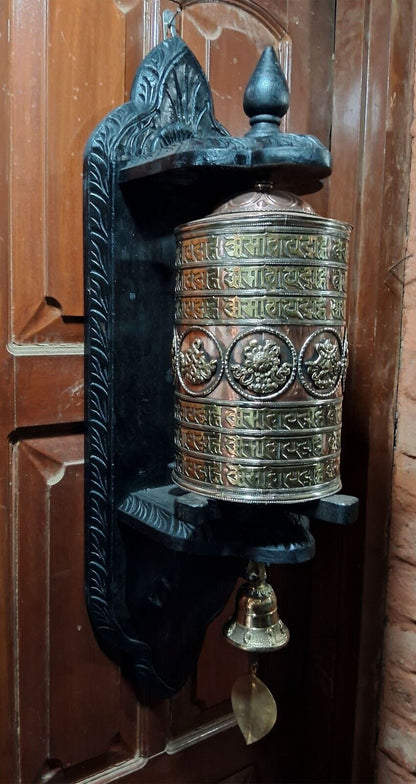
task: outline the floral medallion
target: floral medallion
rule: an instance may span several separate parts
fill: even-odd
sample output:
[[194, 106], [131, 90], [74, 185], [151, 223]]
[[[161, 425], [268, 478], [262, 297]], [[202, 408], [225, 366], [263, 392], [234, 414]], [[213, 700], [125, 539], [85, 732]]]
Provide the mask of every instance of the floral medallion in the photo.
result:
[[283, 393], [293, 382], [296, 372], [296, 353], [293, 345], [286, 335], [271, 329], [260, 330], [256, 328], [239, 335], [231, 344], [227, 352], [226, 361], [226, 374], [229, 382], [234, 389], [246, 398], [273, 398]]

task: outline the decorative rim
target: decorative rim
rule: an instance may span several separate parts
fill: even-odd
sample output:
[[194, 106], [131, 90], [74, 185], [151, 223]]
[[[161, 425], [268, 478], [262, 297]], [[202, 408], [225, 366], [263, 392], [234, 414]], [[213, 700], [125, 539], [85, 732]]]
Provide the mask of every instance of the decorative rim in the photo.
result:
[[236, 226], [241, 230], [251, 230], [253, 227], [280, 231], [282, 227], [287, 231], [310, 230], [317, 235], [322, 233], [348, 240], [352, 229], [352, 224], [335, 219], [293, 210], [270, 212], [261, 215], [254, 210], [243, 213], [236, 213], [214, 214], [181, 224], [174, 229], [177, 240], [187, 239], [189, 233], [193, 237], [201, 236], [208, 231], [215, 232], [218, 228], [221, 232], [225, 227], [230, 229]]
[[172, 474], [172, 480], [179, 486], [188, 491], [196, 492], [213, 499], [237, 502], [269, 504], [273, 503], [284, 504], [293, 504], [299, 501], [309, 501], [318, 499], [325, 496], [333, 495], [343, 489], [339, 474], [333, 479], [326, 482], [292, 490], [277, 490], [273, 488], [258, 490], [243, 489], [239, 490], [233, 487], [222, 487], [197, 480], [193, 481], [173, 469]]

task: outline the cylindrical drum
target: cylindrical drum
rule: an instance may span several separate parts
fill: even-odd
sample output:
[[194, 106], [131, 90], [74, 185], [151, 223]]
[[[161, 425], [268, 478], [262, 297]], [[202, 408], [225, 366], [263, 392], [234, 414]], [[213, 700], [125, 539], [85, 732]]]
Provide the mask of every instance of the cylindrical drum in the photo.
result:
[[177, 265], [175, 327], [173, 353], [176, 382], [175, 401], [175, 463], [173, 478], [180, 486], [218, 499], [255, 502], [294, 502], [332, 494], [341, 488], [339, 472], [342, 396], [348, 353], [345, 319], [346, 295], [347, 246], [351, 228], [348, 224], [317, 216], [309, 205], [286, 193], [270, 193], [259, 191], [237, 197], [204, 219], [196, 220], [177, 228]]

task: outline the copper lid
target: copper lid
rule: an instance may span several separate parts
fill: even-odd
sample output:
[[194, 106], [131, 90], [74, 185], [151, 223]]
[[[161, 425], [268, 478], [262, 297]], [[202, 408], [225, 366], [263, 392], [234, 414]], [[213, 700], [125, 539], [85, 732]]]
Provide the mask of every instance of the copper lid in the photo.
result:
[[221, 232], [227, 227], [236, 227], [256, 230], [267, 229], [278, 230], [282, 228], [292, 231], [309, 229], [314, 233], [318, 231], [325, 232], [348, 239], [351, 229], [350, 224], [318, 215], [310, 205], [294, 194], [284, 191], [274, 190], [272, 183], [264, 182], [258, 182], [251, 191], [236, 195], [219, 206], [209, 215], [176, 227], [175, 232], [177, 240], [205, 235], [206, 232]]
[[285, 191], [273, 190], [272, 184], [262, 182], [254, 186], [254, 190], [235, 196], [217, 207], [211, 214], [216, 215], [235, 213], [260, 212], [295, 212], [299, 213], [316, 214], [314, 210], [309, 204], [293, 194]]

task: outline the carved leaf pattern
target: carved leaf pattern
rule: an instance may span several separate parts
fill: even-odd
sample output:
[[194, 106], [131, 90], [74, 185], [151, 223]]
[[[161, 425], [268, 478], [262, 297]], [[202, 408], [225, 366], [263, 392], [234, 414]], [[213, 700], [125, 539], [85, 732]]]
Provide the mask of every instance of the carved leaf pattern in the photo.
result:
[[173, 537], [186, 539], [193, 530], [193, 526], [180, 520], [175, 516], [157, 506], [153, 503], [147, 502], [142, 498], [136, 494], [130, 494], [123, 502], [120, 506], [119, 510], [139, 520], [150, 527], [164, 534], [168, 537]]
[[134, 104], [141, 121], [140, 147], [134, 154], [144, 156], [153, 155], [158, 149], [180, 143], [187, 139], [193, 139], [198, 134], [203, 134], [205, 145], [207, 136], [224, 137], [230, 138], [229, 134], [215, 119], [213, 114], [211, 92], [205, 76], [199, 64], [180, 37], [165, 40], [145, 58], [138, 72], [131, 91], [131, 100]]
[[102, 632], [112, 631], [113, 624], [108, 597], [108, 583], [110, 551], [108, 545], [107, 501], [109, 493], [108, 461], [109, 457], [109, 436], [108, 423], [110, 407], [109, 392], [109, 366], [110, 356], [109, 333], [109, 275], [110, 219], [107, 205], [110, 198], [111, 182], [109, 160], [114, 159], [113, 140], [119, 136], [127, 119], [132, 116], [131, 107], [127, 105], [115, 111], [100, 124], [88, 143], [85, 163], [86, 231], [89, 238], [87, 248], [88, 278], [87, 282], [90, 304], [87, 328], [87, 341], [90, 347], [88, 360], [90, 384], [87, 415], [89, 435], [88, 483], [90, 491], [89, 524], [87, 529], [86, 544], [88, 566], [87, 585], [91, 613], [97, 628]]

